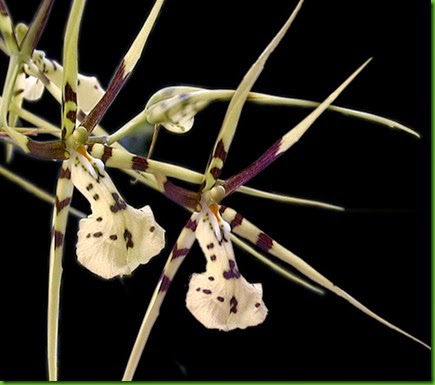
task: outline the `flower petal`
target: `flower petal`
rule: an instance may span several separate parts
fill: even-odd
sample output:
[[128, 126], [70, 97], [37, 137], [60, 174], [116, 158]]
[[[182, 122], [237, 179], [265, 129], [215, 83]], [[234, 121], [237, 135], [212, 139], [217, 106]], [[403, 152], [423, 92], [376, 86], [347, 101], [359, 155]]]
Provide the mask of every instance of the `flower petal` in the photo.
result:
[[95, 178], [89, 171], [89, 167], [93, 167], [89, 161], [77, 156], [74, 160], [71, 176], [74, 184], [91, 204], [92, 214], [85, 219], [80, 220], [77, 247], [77, 256], [80, 263], [94, 273], [104, 278], [109, 279], [116, 276], [129, 275], [141, 264], [147, 263], [150, 259], [161, 251], [165, 244], [164, 231], [155, 220], [151, 209], [148, 205], [140, 209], [136, 209], [127, 204], [122, 198], [107, 173], [96, 166], [94, 170], [97, 174]]
[[44, 86], [42, 82], [38, 79], [32, 76], [30, 76], [25, 79], [23, 96], [26, 100], [33, 101], [40, 99], [44, 90]]
[[205, 206], [202, 212], [198, 214], [196, 234], [199, 243], [207, 259], [206, 271], [201, 274], [193, 274], [190, 282], [186, 300], [187, 309], [206, 327], [227, 331], [238, 328], [242, 329], [262, 323], [267, 316], [267, 309], [262, 300], [262, 284], [251, 284], [242, 276], [238, 270], [234, 255], [232, 244], [229, 239], [229, 225]]

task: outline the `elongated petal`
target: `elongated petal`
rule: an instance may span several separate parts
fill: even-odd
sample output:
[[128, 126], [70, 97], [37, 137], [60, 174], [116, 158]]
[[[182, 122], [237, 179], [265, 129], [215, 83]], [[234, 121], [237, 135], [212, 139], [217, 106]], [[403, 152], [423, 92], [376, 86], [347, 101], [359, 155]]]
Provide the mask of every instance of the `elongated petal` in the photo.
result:
[[210, 160], [205, 172], [203, 182], [203, 191], [208, 191], [213, 187], [222, 170], [225, 161], [241, 114], [242, 109], [251, 89], [261, 73], [268, 58], [280, 42], [294, 20], [304, 1], [300, 0], [294, 11], [283, 26], [279, 31], [247, 73], [238, 87], [229, 105], [220, 131], [217, 138]]
[[77, 104], [77, 91], [78, 69], [78, 45], [79, 29], [84, 10], [85, 0], [74, 0], [72, 6], [67, 25], [65, 35], [65, 41], [63, 49], [63, 60], [64, 68], [62, 82], [62, 139], [66, 139], [72, 134], [76, 127], [76, 120], [78, 107]]
[[369, 309], [357, 300], [341, 289], [312, 267], [300, 258], [274, 240], [272, 238], [246, 219], [241, 215], [232, 209], [227, 208], [222, 212], [222, 216], [231, 224], [232, 231], [259, 247], [263, 250], [287, 263], [299, 271], [307, 277], [321, 286], [329, 290], [344, 299], [359, 310], [380, 323], [429, 349], [430, 346], [412, 335], [384, 319]]
[[270, 258], [266, 257], [234, 234], [231, 235], [230, 239], [237, 245], [270, 268], [287, 279], [297, 284], [318, 294], [323, 295], [325, 291], [314, 285], [307, 280], [303, 279], [299, 277], [293, 273], [283, 268], [276, 263]]
[[30, 55], [37, 45], [50, 15], [54, 0], [42, 0], [34, 17], [21, 44], [20, 49], [22, 55]]
[[126, 204], [102, 166], [95, 167], [86, 159], [82, 156], [78, 156], [73, 160], [72, 175], [73, 183], [91, 204], [92, 214], [85, 219], [81, 220], [78, 234], [77, 253], [79, 262], [91, 271], [107, 280], [116, 276], [129, 275], [141, 264], [145, 264], [154, 256], [159, 253], [164, 246], [164, 231], [157, 223], [149, 206], [144, 207], [140, 209], [136, 209]]
[[47, 329], [47, 352], [49, 381], [57, 381], [58, 371], [58, 351], [60, 295], [62, 276], [62, 262], [65, 234], [70, 204], [72, 199], [73, 185], [70, 179], [71, 175], [70, 162], [64, 161], [62, 166], [56, 189], [56, 198], [53, 213], [53, 222], [50, 252], [49, 279], [48, 302]]
[[9, 53], [9, 54], [13, 54], [17, 53], [19, 49], [16, 37], [13, 28], [13, 23], [11, 18], [7, 7], [4, 0], [0, 0], [0, 32], [2, 35], [5, 44]]
[[230, 237], [230, 229], [228, 223], [219, 218], [205, 205], [202, 212], [194, 215], [198, 223], [196, 231], [196, 237], [207, 260], [206, 271], [201, 274], [192, 274], [186, 299], [187, 308], [204, 326], [225, 331], [257, 325], [263, 322], [267, 314], [267, 309], [262, 300], [262, 284], [251, 284], [245, 280], [238, 270]]
[[149, 304], [136, 339], [129, 358], [122, 380], [125, 381], [132, 381], [135, 372], [151, 331], [159, 315], [160, 308], [163, 302], [173, 280], [178, 270], [193, 244], [195, 240], [195, 230], [197, 225], [196, 221], [190, 218], [182, 230], [169, 256]]
[[88, 132], [91, 132], [100, 121], [124, 85], [139, 60], [158, 15], [165, 0], [156, 0], [156, 1], [148, 17], [142, 27], [139, 33], [133, 42], [116, 71], [104, 95], [101, 99], [82, 122], [82, 126], [86, 128]]
[[233, 176], [224, 182], [223, 186], [228, 196], [230, 194], [236, 189], [246, 183], [263, 170], [285, 152], [294, 144], [298, 141], [317, 119], [333, 102], [340, 94], [365, 67], [369, 63], [371, 58], [364, 63], [355, 71], [327, 98], [313, 111], [304, 119], [291, 130], [285, 134], [282, 138], [277, 141], [261, 156], [249, 166], [239, 173]]

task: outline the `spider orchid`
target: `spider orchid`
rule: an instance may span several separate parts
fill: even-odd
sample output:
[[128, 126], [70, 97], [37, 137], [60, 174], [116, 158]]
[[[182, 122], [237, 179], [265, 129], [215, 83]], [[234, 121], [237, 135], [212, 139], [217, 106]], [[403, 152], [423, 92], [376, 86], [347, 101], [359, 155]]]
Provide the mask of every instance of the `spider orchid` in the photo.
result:
[[[43, 1], [33, 22], [20, 44], [13, 31], [11, 20], [4, 2], [0, 3], [0, 27], [10, 58], [9, 72], [6, 80], [0, 116], [4, 128], [13, 141], [27, 153], [47, 159], [63, 159], [61, 170], [56, 190], [50, 257], [49, 300], [48, 309], [48, 352], [49, 380], [57, 380], [57, 351], [59, 295], [62, 270], [62, 256], [66, 224], [74, 185], [91, 203], [92, 214], [80, 222], [79, 239], [77, 247], [78, 260], [91, 271], [105, 278], [110, 278], [129, 274], [141, 264], [146, 263], [164, 247], [164, 231], [157, 223], [149, 206], [137, 210], [126, 204], [105, 170], [102, 161], [91, 157], [83, 145], [87, 142], [89, 134], [97, 124], [133, 68], [144, 45], [161, 3], [157, 2], [153, 14], [121, 64], [108, 90], [84, 120], [81, 126], [77, 126], [78, 107], [77, 103], [78, 73], [77, 50], [79, 28], [84, 8], [84, 1], [74, 1], [66, 29], [64, 50], [63, 54], [65, 66], [61, 71], [62, 120], [61, 141], [46, 143], [35, 142], [12, 128], [6, 118], [10, 103], [17, 85], [16, 81], [26, 64], [33, 64], [30, 57], [52, 6], [52, 1]], [[59, 66], [52, 62], [51, 70], [46, 66], [42, 56], [37, 53], [31, 58], [38, 63], [44, 62], [42, 75], [55, 73]], [[26, 82], [23, 95], [31, 95], [30, 99], [40, 97], [40, 91], [31, 92], [30, 88], [38, 86], [36, 82]], [[60, 83], [60, 79], [50, 75], [45, 81], [47, 85]], [[22, 58], [27, 59], [27, 63], [21, 62]], [[85, 103], [85, 108], [92, 106]]]
[[[119, 146], [114, 149], [106, 146], [98, 159], [89, 154], [86, 148], [96, 150], [102, 146], [85, 146], [92, 130], [107, 134], [97, 125], [134, 68], [161, 7], [164, 1], [157, 1], [137, 37], [118, 68], [105, 93], [95, 78], [78, 74], [77, 51], [79, 27], [84, 8], [84, 1], [74, 1], [66, 29], [63, 58], [64, 66], [46, 58], [43, 52], [34, 50], [52, 7], [52, 1], [45, 0], [41, 4], [30, 28], [20, 24], [15, 30], [5, 4], [0, 2], [1, 11], [0, 26], [4, 41], [1, 47], [10, 57], [9, 71], [5, 83], [0, 114], [4, 129], [13, 143], [26, 153], [39, 158], [62, 161], [54, 202], [52, 237], [50, 258], [48, 316], [48, 363], [50, 380], [57, 379], [58, 324], [62, 270], [62, 257], [67, 219], [72, 199], [73, 187], [77, 188], [90, 203], [92, 214], [80, 221], [77, 246], [78, 261], [92, 272], [106, 279], [130, 274], [141, 264], [146, 263], [164, 247], [164, 231], [157, 223], [149, 206], [136, 210], [126, 203], [105, 170], [104, 162], [110, 161], [108, 165], [137, 171], [147, 165], [149, 171], [187, 179], [196, 178], [196, 174], [188, 170], [133, 156]], [[40, 98], [45, 88], [62, 104], [62, 125], [61, 130], [22, 108], [23, 100], [35, 101]], [[53, 200], [46, 193], [3, 170], [4, 175], [46, 200]], [[60, 136], [60, 140], [52, 142], [39, 142], [30, 138], [29, 133], [36, 134], [44, 132], [44, 126], [47, 132]], [[14, 127], [18, 116], [43, 128], [22, 132]], [[254, 189], [246, 189], [244, 192], [286, 201], [287, 197], [264, 193]], [[287, 201], [341, 209], [335, 206], [290, 197]], [[177, 189], [168, 180], [163, 191], [170, 196]], [[159, 189], [161, 183], [149, 177], [147, 185]], [[284, 272], [289, 277], [312, 289], [312, 286]]]
[[[231, 100], [204, 174], [199, 192], [185, 191], [180, 189], [176, 192], [184, 196], [186, 202], [197, 199], [195, 203], [187, 207], [194, 211], [181, 232], [169, 256], [146, 312], [124, 373], [123, 380], [132, 380], [152, 328], [157, 319], [161, 305], [178, 269], [196, 240], [206, 258], [206, 268], [204, 273], [194, 273], [191, 277], [186, 297], [186, 306], [193, 316], [206, 327], [226, 331], [238, 328], [242, 329], [262, 323], [266, 318], [268, 311], [262, 299], [262, 285], [258, 283], [251, 284], [242, 275], [237, 265], [231, 239], [238, 235], [264, 251], [286, 262], [316, 284], [336, 294], [367, 315], [429, 349], [430, 346], [376, 314], [333, 283], [297, 256], [282, 246], [236, 211], [221, 204], [222, 200], [257, 175], [295, 144], [309, 128], [371, 60], [365, 62], [303, 120], [278, 140], [261, 156], [245, 169], [220, 183], [219, 177], [224, 166], [243, 106], [250, 94], [250, 90], [259, 76], [267, 60], [290, 26], [302, 5], [300, 1], [291, 16], [250, 69], [235, 92], [231, 94]], [[184, 106], [185, 114], [175, 114], [175, 118], [170, 122], [170, 127], [184, 126], [186, 130], [190, 129], [195, 111], [204, 107], [204, 103], [193, 100], [193, 106]], [[195, 89], [189, 89], [189, 92], [202, 92]], [[163, 91], [163, 95], [168, 96], [167, 91]], [[183, 200], [177, 197], [178, 203]]]
[[[332, 291], [375, 319], [417, 341], [421, 342], [373, 313], [329, 281], [232, 209], [221, 204], [222, 199], [235, 192], [288, 202], [341, 210], [338, 206], [259, 191], [244, 185], [296, 142], [323, 111], [328, 109], [403, 130], [417, 136], [415, 132], [393, 121], [370, 114], [335, 106], [331, 104], [362, 67], [323, 103], [274, 96], [249, 92], [267, 58], [289, 27], [300, 5], [236, 90], [210, 90], [194, 87], [170, 87], [157, 92], [148, 102], [142, 112], [110, 136], [98, 124], [125, 83], [136, 64], [163, 3], [157, 0], [147, 20], [122, 61], [105, 92], [96, 78], [79, 74], [77, 60], [77, 42], [84, 1], [74, 1], [65, 36], [63, 66], [34, 49], [48, 16], [53, 1], [43, 0], [30, 28], [21, 25], [14, 29], [4, 3], [0, 1], [0, 28], [4, 40], [0, 46], [12, 59], [5, 85], [0, 113], [3, 127], [12, 143], [31, 155], [45, 159], [62, 160], [62, 166], [56, 192], [51, 253], [48, 341], [49, 379], [57, 379], [57, 332], [60, 283], [62, 270], [61, 263], [67, 216], [71, 206], [73, 186], [77, 188], [90, 203], [92, 214], [81, 220], [78, 234], [77, 251], [78, 260], [91, 271], [104, 278], [127, 275], [161, 251], [164, 245], [164, 231], [155, 221], [150, 208], [134, 209], [125, 202], [106, 171], [107, 167], [118, 168], [193, 212], [173, 249], [151, 303], [124, 378], [131, 378], [164, 297], [178, 268], [196, 239], [207, 258], [206, 272], [192, 276], [186, 301], [188, 308], [197, 319], [207, 327], [228, 330], [256, 325], [264, 321], [268, 310], [263, 302], [261, 284], [251, 284], [240, 274], [235, 258], [232, 242], [260, 258], [260, 254], [241, 240], [239, 236], [290, 264], [315, 283]], [[192, 128], [195, 115], [212, 102], [229, 100], [230, 105], [206, 172], [201, 174], [185, 168], [138, 156], [125, 150], [117, 142], [137, 129], [151, 130], [160, 125], [175, 133], [184, 133]], [[268, 104], [315, 108], [312, 114], [279, 141], [248, 169], [224, 181], [219, 179], [244, 101]], [[24, 100], [39, 100], [46, 88], [63, 106], [61, 129], [54, 127], [21, 107]], [[15, 127], [18, 116], [38, 126], [32, 133], [49, 132], [61, 137], [60, 141], [42, 143], [32, 140], [30, 134]], [[189, 191], [174, 185], [168, 177], [202, 185], [199, 192]], [[288, 278], [314, 291], [323, 292], [316, 285], [284, 271]], [[15, 177], [16, 182], [47, 200], [52, 198]], [[276, 270], [280, 270], [273, 262], [266, 260]]]

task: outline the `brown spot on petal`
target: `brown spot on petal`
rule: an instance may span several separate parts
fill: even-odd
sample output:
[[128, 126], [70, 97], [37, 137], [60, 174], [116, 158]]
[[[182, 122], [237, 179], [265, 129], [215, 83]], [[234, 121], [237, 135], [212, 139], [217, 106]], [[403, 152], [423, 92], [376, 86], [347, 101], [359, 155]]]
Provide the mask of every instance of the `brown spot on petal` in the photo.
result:
[[164, 274], [162, 274], [160, 280], [160, 284], [159, 291], [162, 292], [166, 292], [169, 288], [171, 284], [171, 279], [167, 276]]
[[112, 153], [113, 151], [112, 147], [108, 146], [104, 146], [103, 153], [101, 159], [104, 164], [112, 157]]
[[69, 168], [62, 168], [60, 174], [59, 178], [62, 179], [69, 179], [67, 180], [71, 179], [71, 172]]
[[189, 248], [184, 248], [178, 249], [178, 245], [176, 244], [175, 244], [172, 251], [172, 255], [171, 260], [173, 260], [177, 258], [186, 256], [190, 250]]
[[236, 314], [237, 312], [237, 307], [238, 303], [237, 299], [233, 296], [230, 300], [230, 313], [232, 313]]
[[194, 232], [195, 232], [197, 227], [197, 223], [196, 220], [192, 220], [190, 218], [185, 226], [187, 228], [193, 231]]
[[69, 110], [66, 115], [66, 117], [70, 122], [75, 123], [76, 117], [76, 110]]
[[244, 218], [243, 217], [241, 214], [237, 213], [235, 217], [230, 223], [230, 224], [231, 229], [235, 229], [234, 228], [241, 225]]
[[116, 213], [121, 210], [125, 210], [127, 207], [127, 205], [123, 200], [118, 193], [112, 193], [112, 196], [115, 202], [114, 204], [110, 206], [110, 210], [114, 213]]
[[214, 177], [212, 178], [216, 179], [218, 178], [220, 174], [221, 168], [215, 167], [214, 167], [210, 170], [210, 174]]
[[217, 143], [215, 151], [213, 155], [214, 158], [217, 158], [223, 161], [224, 161], [227, 155], [227, 152], [225, 151], [225, 147], [222, 139]]
[[64, 239], [64, 235], [61, 231], [55, 230], [54, 231], [53, 235], [54, 239], [54, 242], [55, 248], [61, 247], [63, 245]]
[[133, 248], [134, 246], [133, 239], [132, 241], [132, 236], [131, 232], [127, 229], [126, 228], [123, 235], [125, 242], [126, 240], [126, 248]]
[[260, 233], [257, 240], [256, 245], [266, 251], [270, 250], [273, 246], [273, 241], [271, 237], [264, 233]]
[[135, 157], [132, 157], [132, 169], [134, 170], [141, 171], [145, 171], [148, 167], [148, 163], [147, 159], [142, 157], [137, 156], [133, 156]]
[[[67, 82], [65, 85], [64, 90], [64, 99], [66, 102], [71, 101], [75, 102], [76, 98], [76, 92], [72, 89], [71, 85]], [[74, 121], [72, 122], [75, 122], [75, 118]]]
[[58, 214], [66, 207], [68, 207], [71, 202], [71, 197], [66, 198], [62, 200], [59, 200], [57, 196], [55, 200], [56, 213]]

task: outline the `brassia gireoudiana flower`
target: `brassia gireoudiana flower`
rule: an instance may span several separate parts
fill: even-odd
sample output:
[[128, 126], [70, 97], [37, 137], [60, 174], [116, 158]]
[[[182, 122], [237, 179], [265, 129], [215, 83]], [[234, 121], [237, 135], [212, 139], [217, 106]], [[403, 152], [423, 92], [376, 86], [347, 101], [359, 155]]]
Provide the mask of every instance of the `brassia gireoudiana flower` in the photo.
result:
[[[197, 174], [179, 167], [135, 156], [118, 145], [117, 148], [105, 147], [99, 155], [100, 159], [91, 156], [87, 150], [88, 135], [94, 130], [107, 137], [107, 134], [98, 124], [136, 64], [163, 2], [157, 1], [149, 17], [118, 68], [106, 93], [96, 78], [78, 74], [77, 49], [79, 28], [84, 8], [84, 1], [74, 1], [66, 30], [63, 57], [64, 66], [46, 57], [44, 52], [34, 50], [52, 8], [53, 1], [42, 1], [30, 27], [20, 24], [14, 27], [5, 4], [1, 2], [0, 28], [3, 36], [0, 47], [10, 58], [9, 69], [4, 87], [0, 115], [4, 131], [14, 144], [26, 153], [42, 159], [63, 160], [58, 181], [54, 206], [50, 260], [47, 336], [49, 380], [57, 380], [57, 360], [60, 292], [62, 273], [62, 257], [68, 213], [72, 199], [73, 187], [77, 188], [90, 203], [92, 214], [80, 221], [77, 246], [78, 261], [89, 270], [105, 279], [131, 274], [140, 264], [146, 263], [164, 247], [164, 231], [157, 223], [149, 205], [137, 210], [126, 203], [105, 170], [104, 163], [135, 172], [144, 168], [160, 175], [159, 181], [154, 180], [152, 175], [145, 179], [146, 184], [176, 199], [174, 193], [178, 189], [169, 181], [161, 182], [162, 174], [189, 180], [197, 178]], [[62, 125], [60, 130], [22, 107], [24, 100], [37, 101], [45, 89], [62, 105]], [[138, 125], [152, 127], [156, 124], [149, 120], [149, 113], [146, 108], [144, 113], [140, 114], [113, 135], [120, 138]], [[243, 192], [274, 199], [339, 209], [338, 207], [317, 202], [265, 193], [254, 189], [244, 189]], [[58, 141], [49, 142], [35, 141], [29, 136], [46, 132], [61, 137]], [[19, 117], [36, 125], [34, 129], [22, 131], [15, 127]], [[48, 195], [16, 177], [15, 182], [20, 183], [45, 200]], [[312, 287], [289, 273], [284, 273], [290, 278]], [[101, 146], [88, 146], [96, 154]], [[115, 139], [108, 138], [104, 141], [113, 143]], [[3, 175], [11, 175], [2, 170]]]
[[[244, 170], [222, 182], [218, 181], [233, 139], [243, 106], [251, 89], [261, 72], [269, 56], [276, 47], [292, 23], [304, 1], [300, 1], [291, 16], [247, 73], [232, 97], [204, 174], [199, 192], [185, 191], [186, 201], [197, 195], [196, 203], [189, 207], [195, 211], [188, 220], [170, 254], [146, 313], [124, 374], [123, 380], [132, 380], [141, 355], [152, 327], [158, 316], [161, 304], [179, 267], [196, 239], [206, 257], [206, 271], [200, 274], [192, 274], [186, 299], [186, 306], [190, 311], [204, 326], [226, 331], [238, 328], [242, 329], [262, 323], [267, 315], [267, 309], [262, 298], [262, 287], [259, 283], [251, 284], [241, 275], [236, 262], [231, 241], [232, 231], [267, 252], [289, 264], [318, 285], [335, 293], [366, 314], [385, 325], [430, 349], [430, 346], [382, 318], [341, 289], [294, 254], [282, 246], [234, 210], [221, 204], [222, 200], [263, 170], [296, 143], [307, 130], [372, 59], [368, 60], [361, 66], [310, 114], [274, 144], [260, 157]], [[185, 122], [192, 119], [192, 114], [186, 114]], [[195, 108], [199, 109], [203, 106], [197, 104]], [[183, 195], [181, 188], [178, 193]]]
[[[316, 284], [333, 292], [378, 321], [427, 347], [424, 343], [378, 316], [331, 282], [295, 255], [283, 247], [237, 212], [221, 203], [224, 198], [237, 190], [259, 196], [284, 200], [288, 198], [249, 189], [244, 185], [294, 144], [327, 108], [415, 133], [404, 126], [374, 115], [332, 106], [333, 101], [365, 66], [368, 60], [322, 103], [283, 98], [250, 92], [267, 59], [284, 35], [301, 6], [301, 2], [287, 22], [247, 74], [236, 91], [226, 90], [208, 90], [195, 87], [172, 87], [159, 91], [149, 101], [142, 112], [114, 134], [107, 135], [98, 124], [135, 66], [163, 2], [157, 1], [141, 31], [124, 58], [105, 92], [94, 77], [78, 74], [77, 51], [78, 33], [85, 1], [74, 1], [66, 31], [63, 66], [46, 58], [43, 51], [34, 51], [52, 5], [53, 1], [43, 1], [30, 28], [21, 25], [14, 28], [4, 3], [0, 1], [0, 27], [3, 38], [1, 47], [11, 58], [3, 92], [0, 116], [3, 128], [11, 142], [30, 155], [45, 159], [63, 160], [56, 193], [52, 235], [48, 335], [49, 379], [57, 379], [57, 333], [61, 262], [67, 216], [74, 186], [87, 198], [91, 205], [92, 214], [80, 222], [77, 246], [78, 260], [91, 271], [104, 278], [128, 275], [159, 252], [164, 247], [164, 231], [157, 223], [149, 206], [138, 210], [128, 205], [121, 196], [105, 170], [105, 166], [121, 168], [193, 212], [171, 253], [150, 304], [124, 376], [125, 381], [131, 379], [164, 297], [178, 268], [196, 239], [207, 258], [206, 272], [192, 275], [186, 300], [187, 308], [205, 327], [226, 330], [258, 325], [266, 319], [267, 309], [263, 301], [261, 283], [250, 284], [241, 274], [236, 263], [232, 242], [241, 243], [237, 235], [291, 265]], [[145, 158], [128, 152], [115, 142], [139, 127], [148, 130], [159, 124], [174, 132], [185, 132], [192, 128], [194, 116], [211, 102], [230, 99], [230, 104], [204, 175], [183, 168]], [[262, 103], [316, 107], [304, 120], [285, 135], [248, 168], [223, 182], [219, 177], [231, 144], [243, 106], [246, 100]], [[22, 109], [23, 99], [38, 100], [45, 88], [63, 105], [61, 129], [49, 128], [61, 140], [53, 142], [36, 142], [16, 128], [16, 117], [27, 118], [38, 127], [48, 127], [46, 123]], [[199, 192], [189, 191], [172, 183], [168, 177], [201, 184]], [[290, 275], [293, 280], [315, 290], [319, 290], [306, 281]], [[94, 131], [99, 137], [90, 136]], [[43, 132], [37, 128], [34, 133]]]

